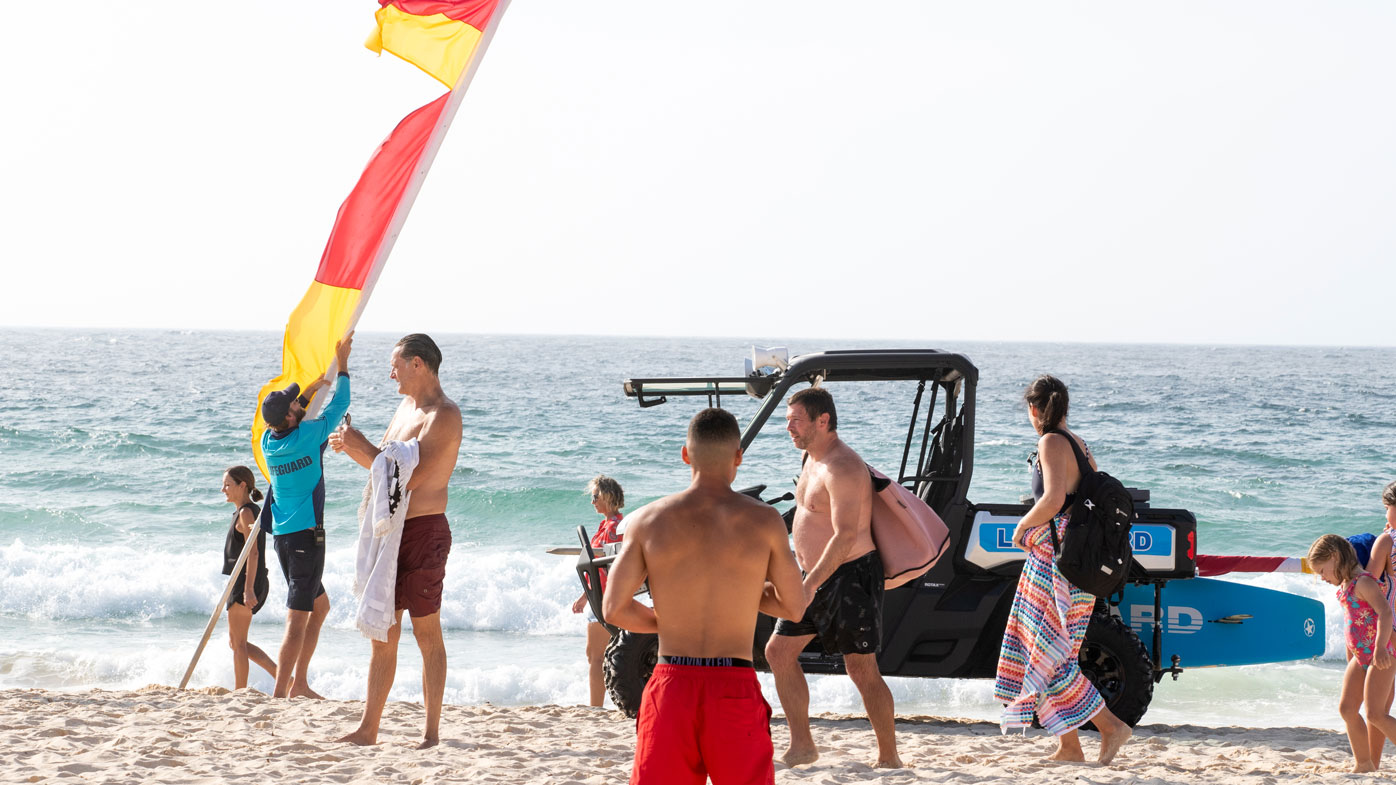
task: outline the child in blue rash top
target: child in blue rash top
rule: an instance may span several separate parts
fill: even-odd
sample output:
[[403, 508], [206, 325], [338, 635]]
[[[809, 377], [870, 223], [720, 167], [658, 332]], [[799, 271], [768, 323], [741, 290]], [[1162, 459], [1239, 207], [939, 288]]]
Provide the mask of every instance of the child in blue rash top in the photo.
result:
[[347, 362], [352, 344], [352, 333], [336, 344], [337, 375], [333, 396], [318, 418], [304, 420], [311, 396], [328, 381], [320, 378], [307, 387], [303, 396], [297, 384], [268, 394], [262, 404], [261, 413], [269, 428], [262, 436], [261, 446], [271, 479], [261, 524], [273, 532], [275, 550], [288, 586], [286, 629], [277, 662], [274, 697], [321, 697], [308, 687], [308, 665], [318, 641], [319, 630], [331, 606], [322, 584], [325, 552], [323, 516], [325, 494], [322, 457], [329, 435], [346, 413], [351, 400]]

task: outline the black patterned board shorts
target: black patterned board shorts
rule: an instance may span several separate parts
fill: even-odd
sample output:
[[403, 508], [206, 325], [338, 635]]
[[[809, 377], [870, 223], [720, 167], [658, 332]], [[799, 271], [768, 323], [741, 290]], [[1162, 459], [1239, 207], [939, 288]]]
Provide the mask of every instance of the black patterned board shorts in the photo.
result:
[[816, 635], [826, 654], [874, 654], [879, 651], [881, 640], [881, 615], [885, 583], [884, 568], [878, 552], [874, 550], [863, 556], [841, 565], [818, 589], [799, 623], [777, 618], [774, 634], [791, 637]]

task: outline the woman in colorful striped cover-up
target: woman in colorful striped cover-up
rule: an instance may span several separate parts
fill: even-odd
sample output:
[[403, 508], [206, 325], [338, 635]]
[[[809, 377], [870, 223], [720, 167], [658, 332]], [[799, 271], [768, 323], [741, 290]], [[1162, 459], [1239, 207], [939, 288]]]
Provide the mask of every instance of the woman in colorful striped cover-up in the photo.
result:
[[1081, 476], [1069, 439], [1075, 440], [1095, 468], [1095, 461], [1084, 441], [1066, 429], [1068, 395], [1066, 386], [1057, 378], [1045, 374], [1031, 383], [1024, 394], [1032, 424], [1041, 437], [1031, 460], [1034, 505], [1015, 528], [1013, 544], [1028, 552], [1014, 598], [999, 659], [995, 684], [995, 697], [1006, 704], [1002, 722], [1003, 729], [1031, 727], [1035, 714], [1042, 726], [1058, 736], [1058, 747], [1048, 760], [1085, 761], [1077, 729], [1091, 720], [1102, 735], [1099, 763], [1109, 763], [1131, 734], [1130, 728], [1107, 709], [1101, 696], [1081, 671], [1078, 657], [1096, 599], [1063, 579], [1054, 562], [1049, 524], [1062, 536]]

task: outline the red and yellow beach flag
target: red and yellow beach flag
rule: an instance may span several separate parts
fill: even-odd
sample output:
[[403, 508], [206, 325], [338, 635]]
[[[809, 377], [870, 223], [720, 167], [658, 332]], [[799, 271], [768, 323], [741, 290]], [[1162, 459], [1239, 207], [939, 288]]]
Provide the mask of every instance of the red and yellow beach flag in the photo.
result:
[[[303, 388], [328, 372], [334, 357], [334, 344], [352, 329], [367, 300], [461, 96], [450, 92], [405, 117], [376, 151], [352, 192], [341, 206], [312, 284], [288, 320], [283, 340], [282, 373], [259, 390], [252, 430], [252, 446], [259, 469], [267, 477], [267, 466], [259, 444], [266, 427], [259, 411], [266, 394], [295, 382]], [[509, 0], [380, 0], [376, 29], [367, 45], [375, 51], [386, 50], [413, 63], [454, 90], [483, 48], [488, 26]]]
[[253, 445], [259, 467], [267, 474], [259, 443], [266, 425], [260, 416], [260, 404], [267, 394], [295, 382], [303, 389], [326, 372], [334, 358], [334, 344], [351, 329], [350, 319], [358, 312], [364, 289], [394, 213], [423, 154], [426, 141], [438, 122], [447, 94], [408, 115], [375, 152], [354, 189], [341, 206], [313, 282], [289, 318], [283, 340], [283, 373], [263, 386], [258, 395], [258, 413], [254, 416]]
[[413, 64], [452, 89], [470, 62], [487, 26], [501, 0], [378, 0], [382, 7], [375, 13], [378, 25], [365, 43], [368, 48], [379, 53], [386, 50]]

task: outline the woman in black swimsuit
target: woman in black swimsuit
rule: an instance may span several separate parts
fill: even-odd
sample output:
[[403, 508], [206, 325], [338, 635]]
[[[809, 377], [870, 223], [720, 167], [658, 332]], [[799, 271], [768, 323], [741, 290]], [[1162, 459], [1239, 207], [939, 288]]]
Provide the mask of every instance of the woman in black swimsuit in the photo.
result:
[[[248, 686], [249, 659], [275, 677], [276, 663], [260, 648], [248, 642], [248, 633], [252, 617], [264, 605], [269, 589], [267, 567], [264, 559], [266, 532], [260, 529], [227, 603], [230, 643], [234, 658], [235, 690]], [[223, 575], [231, 575], [259, 513], [259, 507], [253, 502], [262, 500], [263, 495], [255, 486], [255, 479], [249, 467], [233, 466], [224, 473], [222, 488], [226, 500], [237, 507], [225, 540]]]

